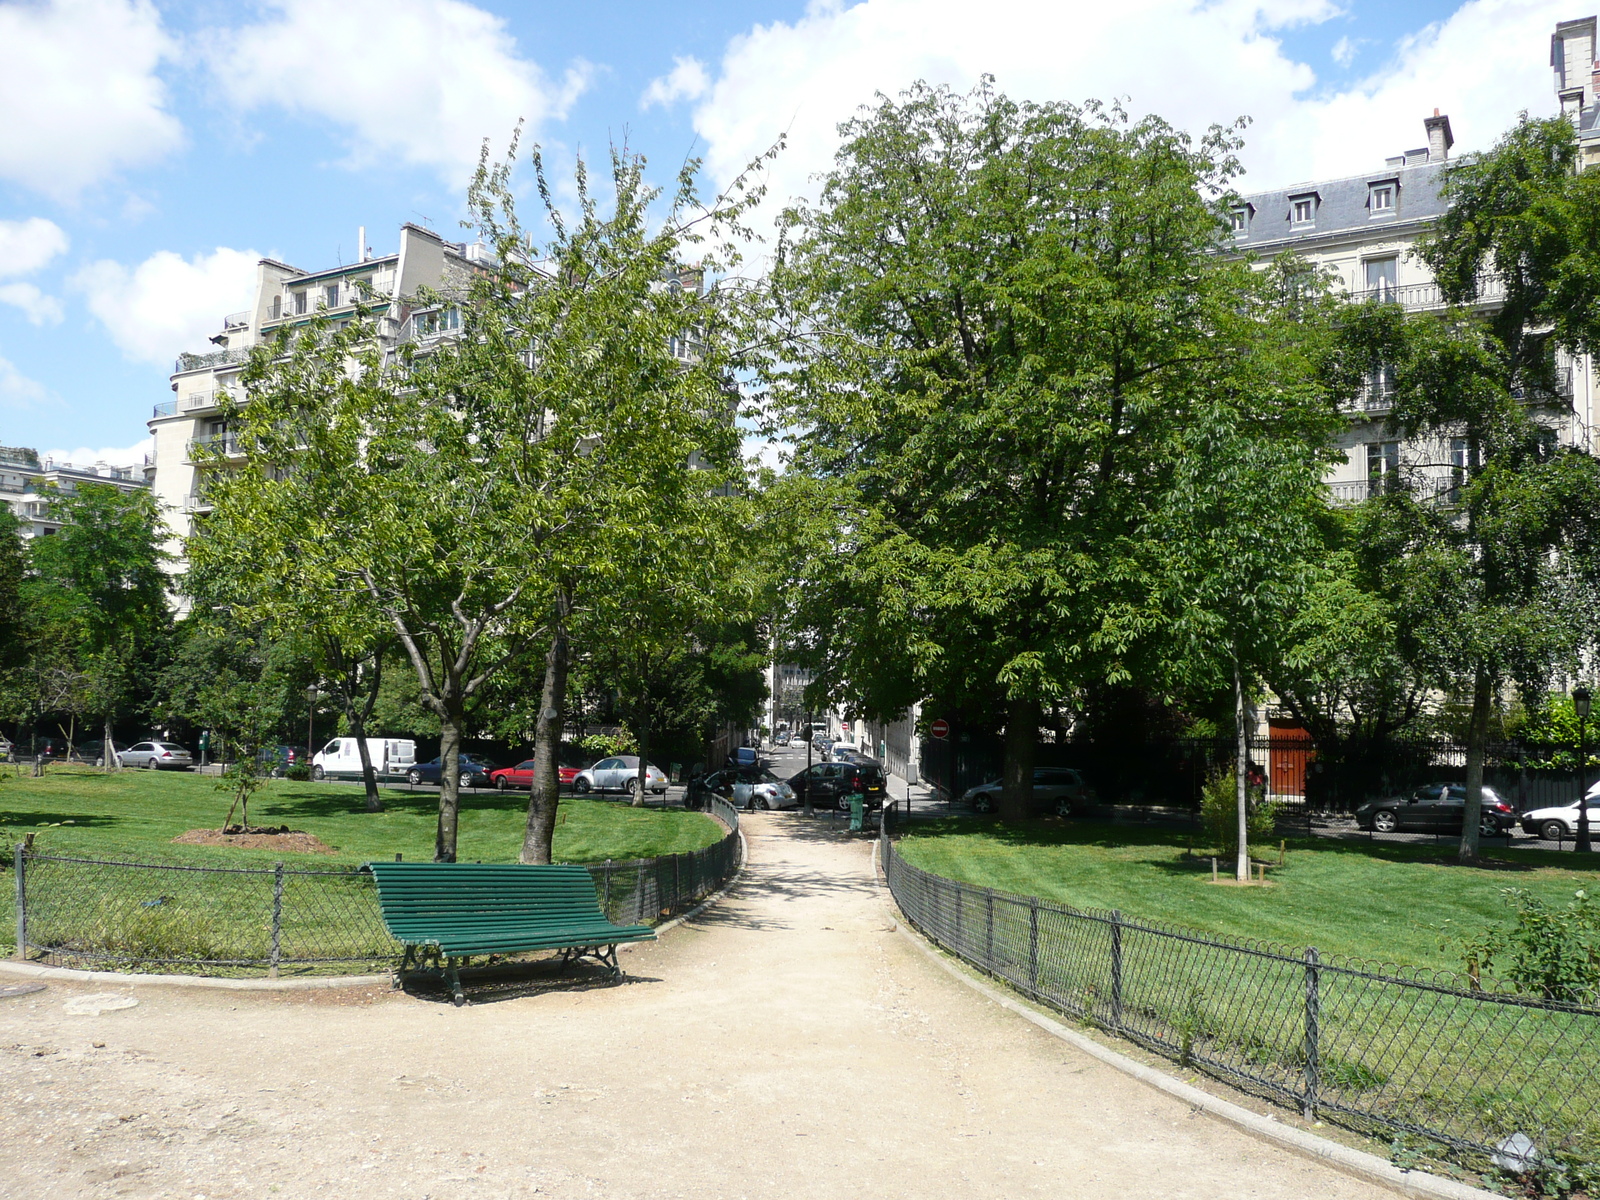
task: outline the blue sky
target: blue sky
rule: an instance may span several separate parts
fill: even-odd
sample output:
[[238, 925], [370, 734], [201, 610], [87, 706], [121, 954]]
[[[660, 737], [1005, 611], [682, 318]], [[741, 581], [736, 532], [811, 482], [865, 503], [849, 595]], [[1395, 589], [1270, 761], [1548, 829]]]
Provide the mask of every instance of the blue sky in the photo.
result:
[[170, 397], [167, 376], [176, 352], [203, 349], [225, 313], [249, 303], [254, 259], [266, 254], [312, 270], [355, 256], [358, 225], [378, 253], [393, 249], [401, 221], [426, 221], [446, 235], [457, 229], [466, 176], [482, 136], [501, 144], [520, 115], [563, 173], [579, 151], [596, 158], [623, 136], [666, 177], [687, 153], [704, 155], [712, 182], [721, 182], [786, 130], [791, 144], [770, 177], [776, 197], [805, 194], [832, 154], [834, 125], [878, 90], [894, 92], [919, 76], [965, 88], [987, 71], [1012, 95], [1043, 100], [1117, 96], [1189, 128], [1250, 114], [1247, 188], [1360, 171], [1423, 141], [1421, 120], [1436, 107], [1451, 115], [1460, 151], [1483, 147], [1523, 109], [1553, 110], [1547, 46], [1556, 21], [1592, 15], [1592, 8], [1518, 0], [1390, 2], [1322, 0], [1127, 0], [1115, 6], [1071, 0], [872, 0], [558, 4], [447, 0], [289, 0], [265, 4], [131, 0], [0, 0], [0, 270], [0, 441], [82, 460], [138, 461], [152, 405]]

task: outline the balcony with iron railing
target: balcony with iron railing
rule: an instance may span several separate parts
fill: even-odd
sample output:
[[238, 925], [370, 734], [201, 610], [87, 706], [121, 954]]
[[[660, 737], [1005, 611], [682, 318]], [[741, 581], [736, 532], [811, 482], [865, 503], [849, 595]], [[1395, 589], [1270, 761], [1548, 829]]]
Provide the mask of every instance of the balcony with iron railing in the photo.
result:
[[218, 433], [198, 436], [190, 440], [188, 444], [189, 457], [192, 462], [198, 453], [201, 457], [234, 456], [241, 454], [238, 432], [227, 431]]

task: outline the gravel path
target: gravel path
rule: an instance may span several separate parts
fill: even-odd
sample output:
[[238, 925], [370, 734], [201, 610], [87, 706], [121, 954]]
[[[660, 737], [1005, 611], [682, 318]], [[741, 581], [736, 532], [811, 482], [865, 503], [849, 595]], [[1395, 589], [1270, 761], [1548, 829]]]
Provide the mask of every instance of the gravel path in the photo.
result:
[[[545, 972], [473, 990], [474, 1004], [457, 1011], [439, 995], [356, 988], [315, 993], [229, 993], [150, 986], [67, 985], [0, 1003], [0, 1197], [114, 1197], [630, 1197], [875, 1197], [1372, 1197], [1390, 1194], [1234, 1132], [1088, 1058], [962, 987], [893, 932], [863, 844], [792, 813], [749, 819], [751, 867], [729, 898], [658, 942], [625, 952], [626, 985], [559, 983]], [[109, 993], [138, 999], [137, 1006], [106, 1011], [84, 998]]]

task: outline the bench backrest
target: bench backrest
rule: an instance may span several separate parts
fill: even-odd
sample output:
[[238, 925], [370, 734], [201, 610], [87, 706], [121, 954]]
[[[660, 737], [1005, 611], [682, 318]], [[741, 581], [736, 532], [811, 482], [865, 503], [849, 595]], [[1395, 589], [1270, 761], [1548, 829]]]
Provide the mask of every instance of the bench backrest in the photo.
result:
[[605, 922], [590, 873], [583, 866], [547, 865], [375, 862], [368, 864], [377, 882], [380, 906], [386, 926], [399, 938], [413, 932], [435, 931], [441, 926], [502, 920], [508, 924], [559, 924]]

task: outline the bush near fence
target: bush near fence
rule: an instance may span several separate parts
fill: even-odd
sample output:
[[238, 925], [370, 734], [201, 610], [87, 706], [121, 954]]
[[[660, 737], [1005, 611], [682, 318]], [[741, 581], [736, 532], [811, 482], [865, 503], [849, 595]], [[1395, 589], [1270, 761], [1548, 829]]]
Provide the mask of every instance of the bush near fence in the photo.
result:
[[1484, 1170], [1498, 1145], [1516, 1132], [1530, 1137], [1543, 1154], [1576, 1163], [1600, 1164], [1600, 1009], [1474, 989], [1470, 981], [1450, 974], [1380, 966], [1257, 942], [1216, 937], [1106, 911], [1084, 910], [960, 883], [914, 867], [887, 837], [880, 843], [883, 868], [894, 899], [906, 917], [935, 943], [1042, 1004], [1260, 1096], [1375, 1137], [1421, 1140], [1435, 1159]]
[[[308, 973], [350, 973], [391, 968], [403, 952], [383, 926], [372, 876], [359, 868], [219, 867], [122, 861], [36, 852], [17, 846], [13, 859], [17, 889], [17, 936], [28, 957], [58, 966], [209, 974]], [[653, 924], [693, 905], [722, 886], [739, 868], [738, 813], [723, 801], [714, 799], [711, 811], [729, 831], [719, 842], [692, 853], [587, 865], [603, 909], [616, 925]]]

